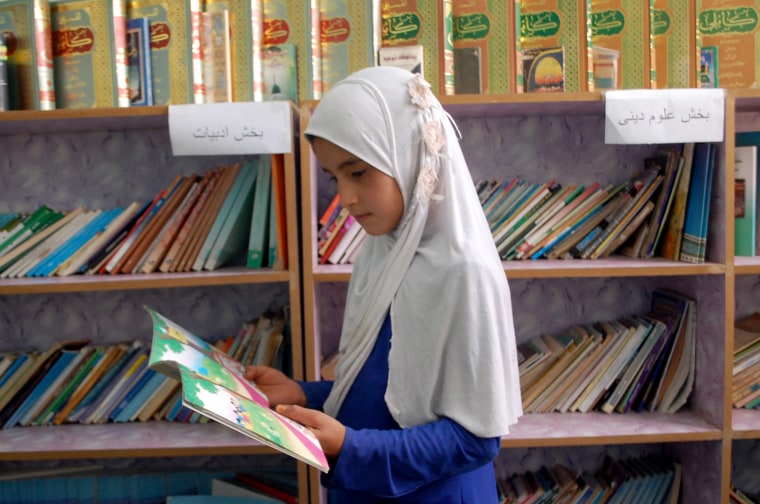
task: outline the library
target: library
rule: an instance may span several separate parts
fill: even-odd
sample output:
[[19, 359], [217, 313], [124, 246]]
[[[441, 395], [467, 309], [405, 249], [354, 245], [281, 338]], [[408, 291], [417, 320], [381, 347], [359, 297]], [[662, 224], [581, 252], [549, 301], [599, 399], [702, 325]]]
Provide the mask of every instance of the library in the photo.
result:
[[349, 0], [0, 0], [0, 361], [0, 502], [232, 502], [232, 495], [248, 496], [251, 502], [329, 503], [320, 469], [201, 415], [184, 403], [178, 383], [149, 366], [153, 323], [146, 307], [171, 319], [242, 364], [270, 364], [297, 381], [333, 380], [349, 281], [366, 233], [341, 202], [303, 134], [319, 101], [339, 80], [364, 67], [393, 64], [423, 75], [461, 133], [461, 144], [511, 291], [524, 413], [503, 438], [494, 464], [499, 502], [587, 502], [592, 494], [607, 502], [760, 503], [760, 381], [760, 251], [757, 158], [760, 145], [760, 2], [749, 0], [423, 1]]

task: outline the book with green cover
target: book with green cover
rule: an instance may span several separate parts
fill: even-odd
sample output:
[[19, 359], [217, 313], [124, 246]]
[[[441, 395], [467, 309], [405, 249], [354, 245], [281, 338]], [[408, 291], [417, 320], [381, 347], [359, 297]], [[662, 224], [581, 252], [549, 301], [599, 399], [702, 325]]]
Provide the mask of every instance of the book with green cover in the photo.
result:
[[250, 229], [247, 260], [246, 264], [248, 268], [260, 268], [265, 264], [265, 257], [267, 250], [267, 245], [269, 221], [268, 215], [270, 208], [269, 201], [271, 197], [271, 159], [267, 156], [262, 156], [260, 160], [259, 171], [255, 186]]
[[317, 468], [325, 472], [329, 469], [326, 457], [317, 439], [311, 431], [272, 410], [266, 395], [252, 382], [244, 378], [244, 366], [219, 349], [155, 311], [146, 307], [152, 319], [153, 333], [149, 364], [152, 369], [181, 381], [182, 403], [188, 408], [225, 426]]
[[256, 163], [247, 163], [242, 166], [241, 174], [243, 177], [240, 189], [229, 209], [219, 232], [204, 264], [204, 269], [213, 270], [230, 261], [245, 249], [248, 239], [248, 231], [250, 227], [254, 189], [258, 171]]

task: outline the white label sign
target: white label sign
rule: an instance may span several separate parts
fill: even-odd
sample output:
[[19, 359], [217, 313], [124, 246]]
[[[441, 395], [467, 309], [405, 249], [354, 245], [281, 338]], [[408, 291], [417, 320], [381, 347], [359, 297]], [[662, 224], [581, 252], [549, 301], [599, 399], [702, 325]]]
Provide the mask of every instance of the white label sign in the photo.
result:
[[197, 105], [193, 104], [169, 106], [169, 130], [173, 155], [274, 154], [292, 152], [293, 135], [292, 131], [293, 123], [290, 102], [284, 101], [272, 101], [270, 102], [229, 102]]
[[708, 89], [687, 88], [683, 89], [639, 90], [618, 90], [605, 92], [605, 144], [644, 144], [702, 142], [722, 142], [724, 137], [725, 94], [723, 89]]

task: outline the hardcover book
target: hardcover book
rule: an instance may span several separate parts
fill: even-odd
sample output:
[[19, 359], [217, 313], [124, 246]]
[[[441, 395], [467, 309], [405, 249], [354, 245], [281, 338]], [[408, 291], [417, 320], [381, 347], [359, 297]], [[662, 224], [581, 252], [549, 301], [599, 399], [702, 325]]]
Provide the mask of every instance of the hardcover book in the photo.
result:
[[758, 150], [756, 146], [740, 146], [735, 148], [735, 159], [734, 168], [735, 176], [734, 187], [735, 191], [734, 202], [735, 234], [735, 256], [754, 256], [756, 248], [756, 217], [757, 207], [756, 203], [757, 191], [757, 154]]
[[7, 0], [0, 3], [0, 32], [4, 33], [7, 50], [7, 78], [10, 109], [35, 110], [50, 110], [56, 108], [53, 65], [53, 53], [50, 4], [48, 0]]
[[690, 0], [654, 0], [650, 13], [650, 23], [655, 53], [655, 60], [654, 65], [658, 89], [671, 88], [694, 88], [696, 84], [696, 27], [693, 21], [694, 11], [694, 3]]
[[128, 19], [127, 28], [127, 52], [129, 97], [131, 106], [153, 105], [152, 70], [150, 54], [150, 20], [146, 17]]
[[525, 82], [525, 92], [560, 92], [565, 91], [565, 70], [564, 47], [552, 47], [546, 48], [525, 49], [523, 52], [523, 59], [522, 63]]
[[298, 86], [297, 49], [296, 44], [289, 43], [285, 44], [268, 45], [263, 48], [263, 72], [263, 100], [288, 100], [298, 103]]
[[182, 399], [184, 406], [225, 426], [317, 468], [326, 473], [329, 469], [326, 457], [316, 437], [306, 428], [279, 414], [271, 408], [267, 397], [254, 383], [244, 378], [244, 366], [214, 346], [160, 314], [146, 307], [152, 319], [153, 333], [149, 362], [150, 368], [181, 381]]
[[8, 48], [6, 42], [6, 34], [0, 31], [0, 111], [5, 111], [10, 110], [10, 104], [8, 80], [8, 60], [7, 56], [8, 52]]
[[58, 108], [91, 108], [129, 106], [129, 94], [127, 82], [126, 39], [126, 12], [124, 0], [109, 0], [103, 5], [102, 0], [52, 0], [50, 4], [53, 39], [53, 63], [55, 75], [55, 95]]

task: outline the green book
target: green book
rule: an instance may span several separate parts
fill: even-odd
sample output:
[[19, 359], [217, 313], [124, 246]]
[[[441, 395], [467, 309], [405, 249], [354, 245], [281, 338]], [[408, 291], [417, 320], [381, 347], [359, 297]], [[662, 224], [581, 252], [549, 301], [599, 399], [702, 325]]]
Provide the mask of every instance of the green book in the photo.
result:
[[260, 268], [265, 264], [264, 261], [267, 250], [267, 242], [269, 234], [269, 218], [271, 191], [271, 158], [267, 156], [263, 156], [260, 160], [259, 173], [256, 180], [252, 210], [249, 239], [247, 260], [246, 264], [248, 268]]

